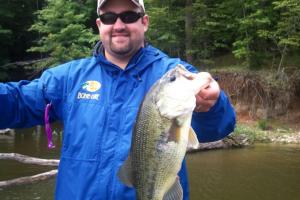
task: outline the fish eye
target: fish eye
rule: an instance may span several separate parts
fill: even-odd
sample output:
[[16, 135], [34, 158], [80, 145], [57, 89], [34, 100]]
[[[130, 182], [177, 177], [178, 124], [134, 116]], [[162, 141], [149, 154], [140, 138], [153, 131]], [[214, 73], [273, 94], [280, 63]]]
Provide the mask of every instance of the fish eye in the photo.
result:
[[176, 76], [174, 75], [172, 76], [171, 76], [169, 80], [171, 81], [169, 82], [172, 82], [176, 80]]

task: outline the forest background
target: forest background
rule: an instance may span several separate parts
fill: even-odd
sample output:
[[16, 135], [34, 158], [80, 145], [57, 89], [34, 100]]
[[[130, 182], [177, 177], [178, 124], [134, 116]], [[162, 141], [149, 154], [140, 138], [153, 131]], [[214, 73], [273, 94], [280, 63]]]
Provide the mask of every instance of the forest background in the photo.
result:
[[[244, 113], [241, 118], [246, 117], [267, 119], [280, 116], [288, 116], [288, 121], [294, 120], [297, 124], [300, 120], [300, 112], [289, 115], [290, 111], [300, 110], [300, 0], [294, 0], [196, 0], [145, 0], [146, 11], [150, 18], [150, 28], [146, 35], [148, 42], [161, 49], [171, 56], [179, 57], [197, 66], [202, 70], [210, 70], [219, 80], [220, 84], [230, 97], [239, 113]], [[0, 82], [35, 78], [47, 68], [74, 59], [91, 56], [93, 47], [98, 40], [98, 30], [95, 24], [96, 16], [96, 0], [0, 0]]]

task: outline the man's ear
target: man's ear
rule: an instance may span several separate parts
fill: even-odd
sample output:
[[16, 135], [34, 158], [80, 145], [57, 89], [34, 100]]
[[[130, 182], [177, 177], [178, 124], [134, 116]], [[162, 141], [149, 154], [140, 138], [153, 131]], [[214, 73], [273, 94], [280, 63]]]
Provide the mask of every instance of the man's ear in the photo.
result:
[[101, 22], [100, 18], [97, 18], [96, 21], [96, 25], [98, 26], [98, 30], [99, 28], [100, 30]]
[[142, 17], [142, 23], [144, 26], [144, 31], [145, 33], [148, 29], [149, 25], [149, 17], [150, 16], [146, 15]]

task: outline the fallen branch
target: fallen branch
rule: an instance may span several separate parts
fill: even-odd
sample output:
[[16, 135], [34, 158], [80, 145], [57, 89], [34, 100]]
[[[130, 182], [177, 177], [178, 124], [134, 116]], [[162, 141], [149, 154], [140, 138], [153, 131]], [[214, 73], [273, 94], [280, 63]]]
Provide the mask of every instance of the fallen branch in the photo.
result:
[[[11, 160], [15, 160], [22, 163], [29, 164], [45, 165], [50, 166], [58, 166], [59, 162], [59, 160], [53, 159], [43, 159], [34, 157], [26, 156], [21, 154], [15, 153], [0, 153], [0, 160], [7, 159]], [[47, 172], [31, 176], [28, 176], [9, 180], [1, 181], [0, 182], [0, 188], [12, 186], [28, 184], [48, 179], [56, 175], [58, 171], [59, 170], [55, 169]]]
[[58, 166], [59, 162], [59, 160], [53, 159], [44, 159], [27, 156], [16, 153], [0, 153], [0, 160], [6, 159], [15, 160], [22, 163], [29, 164], [45, 165], [48, 166]]
[[8, 129], [0, 129], [0, 134], [12, 133], [15, 131], [11, 129], [6, 128]]
[[59, 170], [53, 170], [43, 173], [31, 176], [23, 177], [10, 180], [2, 181], [0, 181], [0, 188], [2, 188], [12, 186], [28, 184], [33, 183], [39, 181], [48, 179], [56, 175], [58, 171]]

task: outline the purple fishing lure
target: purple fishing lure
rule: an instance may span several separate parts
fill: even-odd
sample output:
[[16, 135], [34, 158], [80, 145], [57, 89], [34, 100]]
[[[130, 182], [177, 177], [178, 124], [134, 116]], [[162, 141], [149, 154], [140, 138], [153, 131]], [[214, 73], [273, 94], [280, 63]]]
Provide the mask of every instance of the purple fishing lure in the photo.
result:
[[52, 141], [52, 131], [49, 120], [49, 112], [51, 108], [52, 104], [50, 103], [46, 105], [44, 117], [45, 123], [45, 130], [47, 138], [48, 146], [49, 150], [50, 149], [56, 148], [55, 147]]

